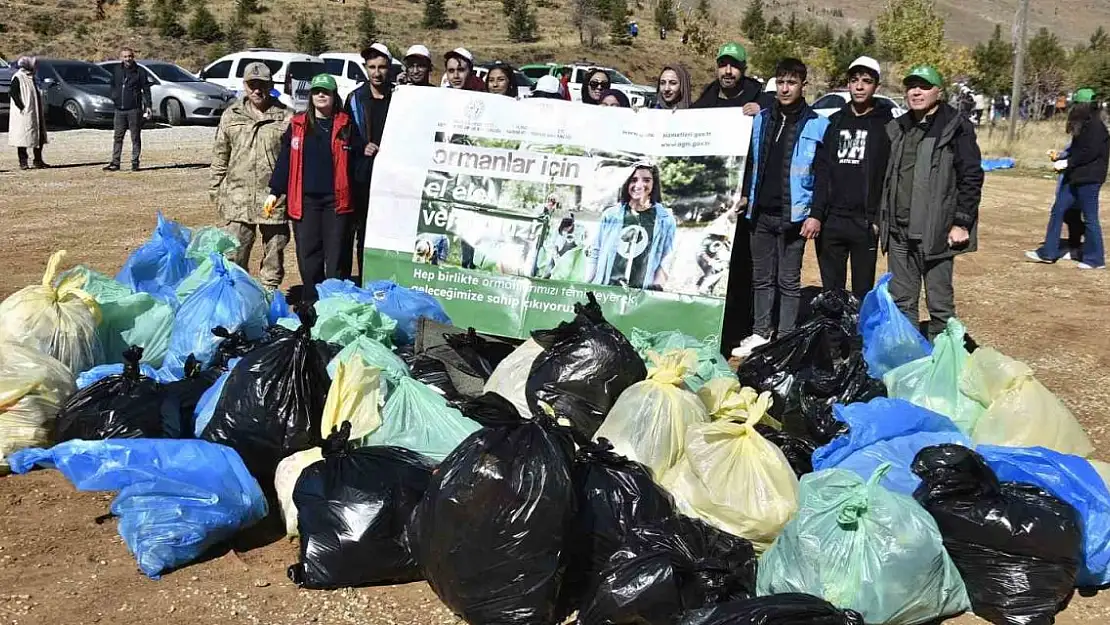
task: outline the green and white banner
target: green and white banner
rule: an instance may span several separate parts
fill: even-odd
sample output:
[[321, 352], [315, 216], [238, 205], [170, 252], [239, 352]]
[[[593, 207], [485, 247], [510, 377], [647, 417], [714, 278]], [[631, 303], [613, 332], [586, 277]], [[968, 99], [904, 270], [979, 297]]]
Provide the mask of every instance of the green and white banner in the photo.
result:
[[676, 329], [701, 338], [720, 334], [731, 248], [741, 210], [736, 209], [753, 120], [736, 109], [669, 111], [620, 109], [540, 99], [518, 101], [501, 96], [453, 90], [405, 87], [395, 91], [374, 172], [366, 231], [366, 280], [389, 279], [436, 296], [457, 325], [503, 336], [525, 337], [531, 330], [551, 327], [573, 316], [573, 306], [594, 291], [609, 320], [626, 333], [635, 327], [651, 331]]

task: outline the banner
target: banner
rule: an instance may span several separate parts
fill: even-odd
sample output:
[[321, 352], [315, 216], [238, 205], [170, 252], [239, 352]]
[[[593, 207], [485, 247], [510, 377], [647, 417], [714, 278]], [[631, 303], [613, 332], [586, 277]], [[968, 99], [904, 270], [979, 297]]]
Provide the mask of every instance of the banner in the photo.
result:
[[388, 279], [436, 296], [457, 325], [499, 335], [524, 337], [533, 329], [550, 328], [574, 315], [574, 304], [594, 292], [608, 320], [626, 333], [635, 327], [650, 331], [679, 330], [701, 338], [720, 335], [731, 247], [742, 211], [737, 206], [753, 120], [736, 109], [669, 111], [620, 109], [541, 99], [515, 100], [501, 96], [455, 90], [405, 87], [395, 90], [374, 169], [365, 239], [365, 281]]

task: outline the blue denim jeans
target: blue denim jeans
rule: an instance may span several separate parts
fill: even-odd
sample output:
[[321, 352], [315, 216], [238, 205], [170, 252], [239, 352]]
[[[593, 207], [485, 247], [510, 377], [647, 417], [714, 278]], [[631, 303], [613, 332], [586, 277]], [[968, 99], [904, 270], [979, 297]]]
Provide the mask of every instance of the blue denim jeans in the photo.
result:
[[1043, 259], [1055, 260], [1063, 256], [1058, 246], [1066, 212], [1077, 204], [1086, 226], [1083, 247], [1083, 262], [1096, 267], [1103, 266], [1105, 262], [1105, 253], [1098, 215], [1099, 209], [1099, 195], [1101, 184], [1096, 183], [1092, 184], [1076, 185], [1061, 183], [1050, 215], [1044, 245], [1037, 251]]

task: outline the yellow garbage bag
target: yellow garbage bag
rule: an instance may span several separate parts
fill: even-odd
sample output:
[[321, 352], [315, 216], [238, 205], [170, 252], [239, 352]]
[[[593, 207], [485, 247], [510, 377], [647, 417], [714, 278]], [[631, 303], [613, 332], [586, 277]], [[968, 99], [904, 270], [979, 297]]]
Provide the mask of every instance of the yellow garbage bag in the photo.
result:
[[684, 453], [677, 465], [663, 476], [661, 483], [674, 497], [678, 510], [684, 514], [699, 518], [724, 531], [750, 540], [758, 554], [767, 549], [797, 511], [799, 498], [799, 481], [782, 451], [758, 433], [755, 427], [765, 416], [771, 402], [770, 392], [764, 392], [748, 409], [743, 423], [726, 419], [690, 426], [687, 432]]
[[697, 393], [712, 420], [728, 420], [741, 422], [747, 419], [752, 409], [763, 406], [762, 402], [769, 402], [761, 409], [764, 414], [759, 422], [781, 429], [781, 424], [769, 415], [765, 414], [770, 402], [770, 395], [762, 396], [752, 387], [743, 387], [737, 378], [715, 378], [703, 385]]
[[62, 250], [52, 254], [41, 284], [24, 287], [0, 303], [0, 341], [19, 343], [53, 357], [69, 368], [73, 374], [85, 371], [103, 360], [102, 348], [96, 331], [101, 319], [100, 309], [94, 298], [82, 290], [85, 278], [75, 275], [62, 281], [55, 287], [53, 283], [66, 252]]
[[1067, 407], [1034, 377], [1031, 369], [1025, 364], [1008, 357], [991, 348], [979, 348], [968, 358], [961, 382], [961, 391], [987, 408], [972, 431], [972, 440], [977, 444], [997, 445], [1019, 447], [1042, 446], [1059, 452], [1086, 457], [1093, 453], [1094, 449], [1086, 433]]
[[594, 440], [607, 439], [612, 443], [615, 453], [644, 464], [658, 477], [678, 462], [685, 442], [687, 428], [691, 425], [710, 421], [707, 412], [698, 396], [685, 389], [683, 378], [697, 367], [697, 354], [694, 349], [668, 351], [662, 355], [655, 352], [648, 352], [650, 363], [647, 379], [628, 387], [619, 397], [595, 435]]
[[[338, 362], [325, 404], [321, 427], [321, 437], [326, 438], [343, 423], [349, 421], [351, 425], [349, 440], [356, 446], [362, 446], [362, 440], [381, 425], [382, 421], [378, 410], [381, 369], [369, 366], [359, 357]], [[275, 473], [275, 487], [288, 536], [298, 536], [298, 516], [292, 497], [294, 488], [303, 470], [323, 458], [321, 448], [315, 447], [289, 456], [280, 462]]]
[[27, 447], [48, 447], [51, 443], [55, 417], [60, 408], [76, 390], [74, 376], [67, 367], [57, 360], [36, 350], [17, 343], [3, 342], [0, 346], [0, 476], [11, 472], [6, 458], [14, 452]]

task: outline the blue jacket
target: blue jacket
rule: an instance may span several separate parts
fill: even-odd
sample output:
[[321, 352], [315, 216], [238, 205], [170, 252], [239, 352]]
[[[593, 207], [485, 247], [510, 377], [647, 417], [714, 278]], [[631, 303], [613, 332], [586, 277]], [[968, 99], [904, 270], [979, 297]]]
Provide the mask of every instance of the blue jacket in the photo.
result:
[[[595, 284], [606, 284], [611, 273], [624, 223], [624, 214], [628, 207], [623, 203], [608, 208], [603, 212], [598, 232], [590, 251], [586, 274], [589, 281]], [[656, 203], [654, 207], [656, 212], [655, 223], [645, 274], [645, 288], [654, 285], [654, 276], [673, 251], [677, 226], [676, 220], [672, 212], [661, 204]]]
[[[813, 166], [818, 148], [823, 142], [824, 135], [829, 123], [827, 119], [817, 114], [806, 104], [801, 111], [789, 170], [789, 199], [791, 207], [791, 221], [797, 223], [805, 220], [809, 215], [812, 204], [815, 181]], [[749, 203], [747, 213], [748, 220], [752, 218], [761, 176], [764, 174], [761, 159], [763, 157], [765, 136], [772, 124], [771, 115], [779, 110], [777, 106], [762, 109], [754, 120], [749, 157], [750, 185], [748, 189]]]

